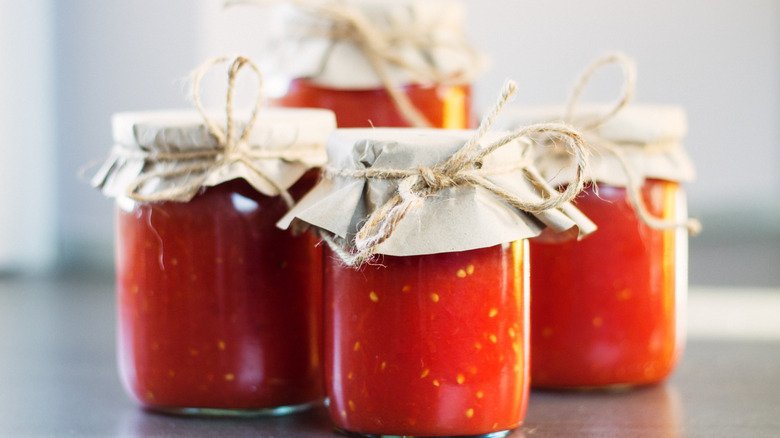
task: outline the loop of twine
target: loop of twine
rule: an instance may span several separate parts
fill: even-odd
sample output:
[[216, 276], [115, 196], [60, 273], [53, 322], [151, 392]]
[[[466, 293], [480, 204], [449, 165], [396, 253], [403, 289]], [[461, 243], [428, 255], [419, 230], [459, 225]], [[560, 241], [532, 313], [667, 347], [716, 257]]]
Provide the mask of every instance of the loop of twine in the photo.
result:
[[[238, 55], [232, 62], [228, 70], [228, 85], [226, 99], [226, 128], [219, 127], [207, 114], [202, 104], [200, 94], [200, 82], [205, 73], [213, 67], [229, 60], [225, 57], [211, 59], [200, 66], [193, 74], [193, 100], [210, 133], [218, 142], [217, 149], [160, 153], [141, 153], [144, 159], [155, 162], [197, 160], [205, 161], [144, 174], [133, 181], [127, 189], [126, 195], [135, 201], [151, 202], [188, 197], [200, 189], [214, 170], [234, 162], [240, 162], [273, 187], [290, 208], [294, 203], [292, 197], [286, 190], [252, 162], [257, 159], [295, 159], [305, 152], [284, 150], [274, 151], [250, 146], [248, 140], [256, 122], [259, 109], [264, 104], [263, 78], [259, 68], [247, 58]], [[241, 133], [237, 135], [234, 114], [235, 83], [238, 73], [244, 66], [248, 66], [256, 73], [258, 80], [258, 94], [248, 122]], [[193, 174], [200, 175], [180, 185], [146, 195], [139, 192], [152, 179], [169, 179]]]
[[641, 194], [641, 188], [642, 182], [628, 161], [622, 148], [593, 133], [598, 128], [611, 119], [629, 104], [635, 92], [637, 72], [635, 62], [621, 52], [615, 52], [598, 59], [590, 65], [577, 81], [566, 108], [564, 120], [568, 123], [572, 123], [576, 105], [586, 85], [595, 73], [602, 68], [611, 64], [615, 64], [622, 68], [624, 80], [622, 92], [619, 99], [611, 109], [594, 120], [589, 122], [585, 122], [578, 128], [594, 140], [587, 142], [592, 145], [615, 156], [628, 178], [627, 191], [630, 201], [641, 221], [653, 229], [662, 230], [680, 228], [687, 228], [689, 235], [697, 235], [701, 230], [701, 224], [697, 219], [689, 218], [681, 222], [655, 217], [648, 209]]
[[[533, 125], [514, 131], [484, 147], [479, 147], [480, 142], [509, 98], [517, 89], [516, 83], [509, 81], [493, 110], [487, 115], [474, 135], [457, 151], [447, 159], [435, 166], [404, 170], [384, 169], [337, 169], [330, 167], [324, 168], [325, 175], [362, 179], [400, 179], [396, 194], [372, 213], [361, 226], [355, 236], [352, 250], [345, 249], [346, 244], [342, 239], [324, 232], [322, 237], [335, 251], [347, 265], [356, 266], [370, 260], [379, 246], [390, 237], [401, 220], [409, 213], [422, 207], [425, 199], [446, 188], [455, 187], [478, 187], [486, 190], [513, 207], [533, 214], [556, 208], [573, 199], [584, 187], [588, 156], [587, 145], [578, 133], [566, 125], [555, 123], [545, 123]], [[563, 139], [577, 161], [576, 181], [563, 192], [550, 193], [540, 202], [530, 202], [522, 200], [518, 196], [490, 181], [487, 176], [494, 173], [481, 171], [481, 164], [486, 156], [517, 139], [538, 134], [545, 134]], [[505, 171], [527, 168], [531, 163], [526, 159], [501, 169]], [[541, 184], [536, 174], [527, 173], [534, 184]]]
[[443, 84], [454, 83], [459, 79], [469, 76], [464, 72], [453, 78], [447, 78], [432, 65], [422, 69], [412, 65], [401, 56], [394, 53], [393, 48], [398, 46], [400, 40], [427, 48], [435, 46], [455, 48], [469, 53], [474, 60], [473, 64], [477, 65], [477, 50], [463, 40], [456, 44], [446, 44], [426, 36], [427, 29], [419, 29], [415, 32], [399, 33], [383, 32], [355, 7], [346, 3], [329, 1], [325, 2], [313, 0], [227, 0], [226, 5], [246, 3], [264, 5], [282, 2], [294, 5], [302, 10], [310, 11], [313, 16], [326, 17], [335, 24], [321, 36], [333, 39], [349, 40], [359, 48], [377, 75], [401, 116], [413, 127], [432, 127], [431, 123], [390, 75], [389, 67], [395, 67], [403, 70], [416, 79], [424, 79]]

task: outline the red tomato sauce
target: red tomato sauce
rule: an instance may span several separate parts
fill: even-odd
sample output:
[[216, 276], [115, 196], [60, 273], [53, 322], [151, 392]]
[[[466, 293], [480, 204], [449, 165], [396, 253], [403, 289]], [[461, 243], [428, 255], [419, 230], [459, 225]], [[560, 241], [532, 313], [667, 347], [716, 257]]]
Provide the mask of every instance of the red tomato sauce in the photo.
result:
[[[179, 408], [258, 410], [309, 403], [324, 397], [321, 373], [321, 269], [310, 269], [321, 266], [321, 250], [314, 247], [315, 240], [309, 233], [296, 237], [275, 227], [275, 223], [287, 209], [281, 198], [262, 195], [243, 180], [233, 180], [205, 190], [187, 203], [165, 202], [136, 204], [134, 211], [118, 210], [117, 268], [120, 370], [126, 388], [141, 404], [153, 408], [175, 411]], [[310, 175], [300, 182], [290, 192], [299, 195], [312, 185], [315, 175]]]
[[[671, 372], [680, 353], [682, 340], [678, 337], [677, 305], [676, 275], [686, 275], [677, 271], [675, 230], [662, 231], [651, 229], [640, 220], [626, 198], [626, 189], [600, 184], [597, 196], [591, 187], [575, 201], [576, 206], [598, 226], [598, 231], [578, 242], [550, 243], [532, 240], [530, 245], [532, 305], [531, 315], [532, 365], [532, 385], [536, 387], [595, 387], [650, 384], [662, 380]], [[648, 209], [654, 216], [672, 219], [675, 213], [675, 200], [679, 187], [676, 183], [649, 179], [641, 190]]]
[[[293, 79], [285, 96], [271, 100], [271, 105], [285, 107], [301, 107], [324, 108], [335, 111], [338, 127], [406, 127], [410, 126], [397, 109], [387, 91], [383, 88], [364, 90], [344, 90], [321, 87], [305, 79]], [[474, 122], [471, 118], [471, 93], [470, 86], [408, 85], [402, 88], [412, 102], [422, 113], [434, 127], [449, 129], [465, 129], [473, 126]]]
[[403, 257], [383, 256], [379, 266], [366, 266], [358, 270], [344, 266], [327, 248], [325, 252], [324, 287], [325, 299], [325, 372], [330, 414], [337, 427], [354, 433], [396, 435], [435, 436], [483, 434], [514, 429], [523, 422], [528, 395], [527, 313], [522, 241], [488, 248], [459, 252]]

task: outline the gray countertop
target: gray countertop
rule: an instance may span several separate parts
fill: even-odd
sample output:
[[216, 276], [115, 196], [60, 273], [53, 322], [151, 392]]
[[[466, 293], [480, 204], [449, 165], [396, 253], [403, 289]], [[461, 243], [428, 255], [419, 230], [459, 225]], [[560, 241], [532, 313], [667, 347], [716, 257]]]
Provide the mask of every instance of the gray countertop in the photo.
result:
[[[323, 407], [301, 414], [277, 418], [212, 419], [165, 416], [142, 411], [124, 394], [116, 372], [113, 285], [109, 277], [75, 275], [70, 278], [0, 278], [0, 437], [47, 437], [51, 436], [94, 437], [126, 436], [161, 437], [335, 437]], [[772, 337], [720, 336], [716, 330], [713, 336], [695, 337], [690, 340], [682, 362], [671, 379], [662, 385], [618, 393], [588, 392], [577, 393], [532, 392], [525, 424], [510, 437], [780, 437], [780, 340]], [[717, 324], [717, 314], [708, 317]], [[690, 304], [702, 302], [700, 296]]]

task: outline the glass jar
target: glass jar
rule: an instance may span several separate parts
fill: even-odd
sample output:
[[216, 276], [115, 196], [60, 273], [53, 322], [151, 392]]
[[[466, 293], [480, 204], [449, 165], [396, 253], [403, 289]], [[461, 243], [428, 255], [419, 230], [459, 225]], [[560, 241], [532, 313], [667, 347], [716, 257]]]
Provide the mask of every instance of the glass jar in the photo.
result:
[[460, 2], [449, 0], [408, 0], [388, 2], [381, 0], [350, 0], [344, 2], [278, 7], [272, 20], [272, 52], [276, 54], [274, 66], [270, 69], [278, 78], [279, 89], [273, 91], [272, 105], [290, 107], [314, 107], [331, 109], [336, 113], [338, 127], [428, 127], [463, 129], [473, 126], [470, 84], [483, 64], [482, 57], [467, 43], [464, 33], [465, 6]]
[[325, 314], [325, 373], [332, 417], [338, 429], [359, 433], [406, 436], [478, 435], [511, 430], [519, 426], [524, 418], [528, 395], [528, 322], [526, 240], [474, 250], [404, 257], [383, 256], [381, 266], [368, 266], [360, 270], [347, 266], [329, 250], [325, 251], [324, 291], [327, 308]]
[[[680, 183], [692, 179], [693, 169], [679, 142], [686, 132], [685, 112], [677, 107], [633, 105], [624, 108], [608, 121], [584, 134], [595, 149], [591, 178], [593, 182], [573, 204], [599, 227], [593, 234], [579, 241], [558, 242], [542, 238], [530, 242], [532, 306], [531, 314], [532, 386], [551, 388], [609, 388], [650, 384], [661, 381], [671, 373], [683, 350], [687, 283], [687, 213], [685, 193]], [[551, 179], [565, 158], [541, 155], [538, 164]], [[554, 120], [552, 116], [539, 118], [538, 110], [514, 110], [519, 124], [527, 122], [531, 112], [534, 120]], [[592, 120], [603, 108], [585, 106], [575, 113], [575, 120]], [[565, 181], [566, 175], [557, 174], [558, 180]], [[640, 203], [633, 199], [635, 190]]]
[[[106, 194], [117, 197], [116, 262], [118, 305], [118, 341], [120, 376], [129, 394], [144, 407], [172, 413], [209, 415], [282, 414], [299, 411], [320, 402], [324, 398], [321, 366], [322, 254], [310, 232], [298, 235], [278, 229], [274, 224], [290, 207], [277, 190], [282, 189], [295, 200], [313, 186], [319, 176], [309, 163], [324, 158], [324, 141], [336, 124], [331, 112], [323, 110], [263, 110], [252, 130], [240, 159], [222, 161], [231, 154], [218, 144], [198, 112], [150, 112], [116, 114], [113, 121], [116, 145], [99, 184]], [[301, 146], [307, 149], [297, 160], [283, 158]], [[236, 120], [237, 124], [247, 126], [247, 120]]]
[[[543, 230], [539, 217], [545, 215], [562, 230], [575, 228], [579, 225], [558, 206], [537, 214], [523, 212], [477, 185], [465, 182], [436, 186], [436, 172], [451, 161], [474, 133], [470, 131], [377, 128], [373, 129], [339, 129], [329, 138], [329, 161], [324, 178], [279, 224], [284, 227], [299, 219], [315, 227], [329, 244], [324, 256], [324, 333], [326, 390], [331, 418], [338, 429], [357, 436], [503, 436], [523, 423], [528, 396], [528, 274], [527, 239]], [[469, 177], [488, 174], [516, 200], [539, 196], [519, 164], [528, 144], [518, 138], [466, 166]], [[360, 258], [363, 239], [372, 243], [371, 257]], [[507, 133], [496, 133], [479, 140], [486, 142], [501, 140]], [[457, 172], [439, 177], [460, 181]]]
[[[661, 381], [671, 373], [682, 351], [684, 340], [684, 307], [687, 288], [687, 238], [685, 231], [653, 229], [640, 219], [627, 197], [625, 188], [599, 183], [597, 195], [592, 186], [574, 204], [600, 228], [582, 241], [553, 242], [531, 241], [531, 258], [533, 301], [532, 322], [533, 385], [539, 387], [603, 387], [621, 385], [642, 385]], [[684, 194], [678, 183], [650, 178], [642, 185], [642, 197], [649, 211], [656, 217], [670, 219], [685, 217]], [[576, 264], [563, 260], [578, 260]]]

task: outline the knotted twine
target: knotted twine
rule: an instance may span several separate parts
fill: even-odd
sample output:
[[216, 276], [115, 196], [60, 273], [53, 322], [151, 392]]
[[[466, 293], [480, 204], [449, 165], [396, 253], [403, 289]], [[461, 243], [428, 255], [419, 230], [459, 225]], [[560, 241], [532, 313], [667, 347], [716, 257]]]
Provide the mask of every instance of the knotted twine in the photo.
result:
[[[211, 174], [220, 168], [239, 162], [246, 166], [258, 176], [270, 184], [290, 208], [294, 203], [292, 196], [272, 178], [252, 163], [255, 159], [275, 159], [294, 160], [302, 158], [308, 151], [303, 149], [267, 148], [249, 145], [248, 140], [257, 119], [257, 114], [264, 101], [262, 74], [257, 66], [247, 58], [238, 55], [232, 62], [228, 70], [228, 84], [226, 100], [226, 129], [221, 128], [208, 116], [201, 102], [200, 93], [200, 82], [205, 73], [213, 67], [229, 60], [225, 57], [211, 59], [199, 67], [193, 74], [193, 100], [210, 133], [219, 142], [215, 149], [192, 151], [139, 153], [150, 162], [169, 162], [196, 161], [189, 165], [145, 173], [133, 181], [126, 190], [126, 196], [136, 201], [151, 202], [175, 199], [189, 199], [199, 191]], [[239, 72], [244, 66], [248, 66], [256, 73], [258, 80], [258, 92], [248, 123], [239, 135], [236, 131], [236, 124], [234, 116], [234, 100], [236, 79]], [[144, 186], [153, 179], [166, 179], [193, 174], [201, 175], [196, 178], [190, 178], [183, 184], [148, 194], [140, 193]]]
[[[583, 139], [575, 130], [565, 124], [555, 123], [534, 124], [511, 132], [488, 145], [482, 146], [480, 142], [508, 100], [517, 91], [517, 84], [509, 80], [492, 111], [488, 114], [470, 139], [452, 155], [433, 167], [419, 166], [415, 169], [342, 169], [326, 166], [323, 170], [327, 178], [341, 177], [357, 179], [401, 179], [396, 193], [384, 204], [372, 212], [359, 228], [351, 245], [346, 240], [321, 229], [320, 235], [341, 258], [346, 265], [358, 267], [371, 260], [380, 245], [390, 237], [399, 223], [410, 213], [423, 207], [425, 200], [446, 188], [482, 188], [513, 207], [525, 212], [536, 213], [556, 208], [570, 201], [582, 191], [585, 183], [584, 176], [587, 170], [589, 152]], [[561, 192], [554, 191], [540, 202], [529, 202], [490, 181], [487, 176], [495, 174], [494, 170], [481, 170], [483, 159], [496, 150], [518, 139], [541, 134], [556, 137], [563, 140], [568, 150], [575, 158], [577, 165], [575, 182]], [[521, 168], [532, 183], [541, 186], [547, 183], [530, 167], [531, 163], [523, 159], [500, 170], [505, 171]]]
[[[384, 31], [373, 23], [354, 5], [344, 2], [312, 0], [230, 0], [224, 3], [228, 6], [235, 4], [251, 4], [268, 5], [280, 3], [289, 3], [318, 18], [330, 20], [332, 24], [329, 29], [309, 29], [302, 37], [325, 37], [336, 41], [341, 40], [351, 42], [360, 50], [375, 72], [402, 117], [413, 127], [431, 127], [432, 125], [422, 112], [413, 104], [408, 96], [390, 75], [389, 68], [394, 67], [402, 70], [418, 82], [431, 82], [441, 84], [458, 84], [466, 81], [475, 75], [479, 57], [477, 50], [462, 38], [455, 43], [438, 39], [427, 29], [417, 27], [394, 32]], [[473, 61], [468, 63], [472, 70], [463, 71], [455, 76], [447, 75], [437, 69], [431, 62], [426, 69], [413, 65], [392, 50], [400, 46], [410, 46], [429, 51], [437, 47], [445, 47], [468, 53]]]
[[[597, 150], [607, 152], [615, 157], [623, 169], [628, 180], [626, 187], [630, 202], [642, 222], [653, 229], [662, 230], [680, 228], [686, 228], [690, 235], [697, 235], [701, 230], [701, 224], [697, 219], [691, 218], [681, 221], [676, 221], [655, 217], [648, 209], [641, 194], [642, 180], [628, 161], [625, 152], [626, 146], [616, 144], [595, 133], [595, 130], [603, 125], [626, 107], [633, 97], [636, 87], [636, 65], [630, 58], [619, 52], [614, 52], [594, 61], [578, 79], [567, 105], [564, 121], [568, 123], [573, 123], [574, 113], [579, 99], [586, 85], [597, 71], [606, 66], [615, 64], [622, 68], [624, 80], [622, 93], [612, 109], [601, 115], [594, 120], [584, 121], [578, 127], [588, 143]], [[672, 142], [658, 144], [651, 150], [639, 147], [645, 153], [653, 153], [662, 152], [666, 148], [677, 147], [676, 143]]]

